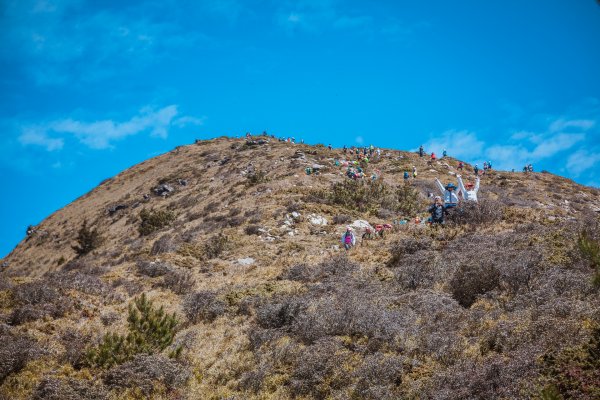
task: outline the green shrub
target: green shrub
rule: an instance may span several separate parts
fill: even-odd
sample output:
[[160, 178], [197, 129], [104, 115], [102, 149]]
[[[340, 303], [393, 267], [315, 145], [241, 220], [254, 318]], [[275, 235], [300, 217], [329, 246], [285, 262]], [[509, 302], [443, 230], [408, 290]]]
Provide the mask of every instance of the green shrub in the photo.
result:
[[141, 236], [148, 235], [163, 228], [171, 224], [175, 217], [173, 213], [169, 211], [157, 210], [159, 211], [151, 210], [150, 211], [143, 209], [140, 213], [141, 224], [138, 229]]
[[[106, 368], [123, 363], [130, 360], [137, 354], [152, 354], [159, 353], [172, 344], [175, 335], [178, 322], [175, 314], [170, 315], [166, 314], [163, 308], [156, 309], [143, 293], [129, 305], [128, 326], [129, 333], [125, 336], [109, 332], [104, 336], [102, 341], [99, 345], [88, 350], [86, 355], [87, 363], [92, 366]], [[170, 355], [178, 356], [181, 350], [180, 346]]]
[[229, 238], [221, 233], [213, 237], [203, 245], [203, 255], [205, 259], [211, 259], [216, 258], [222, 254], [226, 250], [228, 242], [229, 242]]
[[329, 190], [323, 190], [313, 193], [313, 198], [317, 198], [328, 204], [341, 206], [349, 210], [356, 210], [362, 212], [368, 212], [376, 216], [379, 209], [383, 208], [398, 213], [411, 215], [419, 211], [418, 193], [411, 185], [402, 185], [396, 188], [389, 185], [380, 180], [375, 181], [367, 180], [348, 180], [340, 182], [334, 183]]
[[579, 398], [584, 399], [600, 398], [600, 326], [596, 326], [592, 331], [590, 339], [585, 345], [567, 349], [557, 353], [547, 353], [542, 358], [542, 372], [547, 384], [540, 394], [543, 399]]
[[78, 244], [76, 246], [72, 246], [72, 249], [76, 252], [78, 256], [82, 256], [89, 253], [100, 246], [103, 241], [103, 239], [97, 230], [88, 228], [86, 219], [84, 220], [76, 238]]
[[266, 172], [259, 170], [256, 171], [252, 173], [251, 173], [246, 176], [248, 186], [253, 186], [267, 181], [266, 174]]
[[580, 251], [583, 257], [591, 262], [592, 266], [595, 270], [593, 281], [594, 286], [600, 287], [600, 244], [592, 239], [589, 234], [585, 231], [580, 233], [577, 244]]

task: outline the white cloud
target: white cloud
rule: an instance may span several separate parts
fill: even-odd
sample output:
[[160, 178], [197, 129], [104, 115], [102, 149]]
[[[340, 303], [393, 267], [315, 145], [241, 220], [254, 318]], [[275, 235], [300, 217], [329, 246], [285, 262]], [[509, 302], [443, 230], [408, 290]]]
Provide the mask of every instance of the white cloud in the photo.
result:
[[566, 166], [567, 170], [575, 176], [578, 176], [585, 171], [593, 167], [600, 162], [600, 153], [591, 153], [585, 150], [579, 150], [568, 157]]
[[585, 134], [558, 134], [560, 135], [550, 136], [536, 146], [532, 153], [533, 160], [537, 160], [552, 157], [558, 153], [569, 149], [579, 142], [583, 141], [585, 138]]
[[553, 133], [557, 132], [561, 132], [570, 128], [575, 128], [578, 130], [586, 131], [592, 128], [595, 124], [595, 120], [566, 120], [561, 118], [551, 123], [549, 127], [549, 131]]
[[36, 127], [27, 127], [23, 129], [22, 133], [19, 137], [19, 142], [23, 145], [33, 145], [38, 146], [45, 147], [47, 151], [53, 151], [62, 149], [64, 145], [64, 140], [61, 138], [52, 138], [48, 136], [44, 130]]
[[439, 135], [434, 137], [424, 144], [425, 151], [430, 153], [432, 152], [441, 155], [444, 149], [447, 150], [449, 156], [461, 159], [473, 159], [481, 155], [484, 147], [484, 142], [478, 139], [476, 133], [465, 130], [449, 130]]
[[115, 141], [144, 132], [149, 132], [152, 136], [166, 138], [169, 130], [173, 125], [180, 128], [190, 124], [197, 125], [201, 124], [204, 119], [188, 116], [183, 116], [176, 118], [178, 111], [176, 105], [171, 105], [158, 110], [146, 107], [137, 115], [126, 121], [118, 122], [111, 120], [105, 120], [90, 122], [85, 122], [69, 119], [55, 121], [32, 128], [24, 129], [19, 139], [22, 144], [43, 146], [49, 151], [61, 149], [64, 143], [64, 138], [51, 138], [50, 133], [54, 136], [67, 134], [76, 137], [80, 142], [93, 149], [103, 149], [111, 147]]

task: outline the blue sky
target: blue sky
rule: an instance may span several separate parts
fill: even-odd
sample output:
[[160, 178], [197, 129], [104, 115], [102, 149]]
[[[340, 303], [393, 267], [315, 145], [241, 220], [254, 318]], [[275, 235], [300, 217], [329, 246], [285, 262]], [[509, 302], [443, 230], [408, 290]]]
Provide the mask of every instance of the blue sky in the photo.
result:
[[26, 225], [36, 223], [125, 168], [195, 139], [263, 131], [337, 146], [363, 143], [412, 150], [422, 144], [473, 163], [491, 160], [496, 168], [521, 168], [525, 162], [589, 185], [600, 186], [600, 8], [596, 0], [419, 1], [251, 0], [146, 1], [0, 0], [0, 169], [4, 190], [0, 206], [0, 256], [9, 252], [23, 237]]

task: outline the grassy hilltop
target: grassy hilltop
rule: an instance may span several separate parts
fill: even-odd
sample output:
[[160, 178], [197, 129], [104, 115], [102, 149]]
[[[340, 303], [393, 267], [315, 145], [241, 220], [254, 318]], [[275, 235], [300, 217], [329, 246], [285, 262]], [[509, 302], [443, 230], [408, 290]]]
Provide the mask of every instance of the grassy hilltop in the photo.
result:
[[[241, 139], [220, 138], [180, 147], [124, 171], [41, 222], [4, 260], [0, 281], [0, 399], [398, 399], [527, 399], [600, 399], [600, 191], [552, 174], [490, 171], [481, 178], [480, 206], [466, 208], [442, 229], [414, 223], [415, 216], [426, 217], [427, 192], [437, 192], [433, 179], [456, 182], [458, 160], [449, 157], [432, 162], [413, 153], [385, 149], [365, 167], [368, 176], [375, 172], [379, 179], [350, 180], [334, 161], [347, 158], [340, 149], [272, 141], [254, 146]], [[382, 239], [365, 240], [347, 253], [339, 247], [342, 231], [357, 220], [395, 225]], [[416, 167], [419, 176], [404, 183], [402, 173]], [[305, 175], [304, 168], [323, 165], [319, 175]], [[466, 165], [462, 176], [473, 181], [473, 167]], [[393, 224], [405, 218], [408, 224]]]

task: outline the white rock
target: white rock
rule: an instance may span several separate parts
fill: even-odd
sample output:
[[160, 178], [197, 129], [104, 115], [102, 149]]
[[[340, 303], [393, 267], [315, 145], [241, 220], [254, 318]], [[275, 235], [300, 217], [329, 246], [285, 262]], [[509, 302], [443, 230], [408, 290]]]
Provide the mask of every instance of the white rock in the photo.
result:
[[311, 214], [308, 219], [311, 224], [316, 225], [322, 226], [327, 224], [328, 223], [325, 217], [319, 216], [320, 215]]
[[301, 214], [295, 211], [291, 213], [292, 218], [297, 219], [299, 218]]
[[292, 231], [291, 231], [287, 233], [289, 236], [294, 236], [294, 232]]
[[238, 261], [236, 262], [241, 265], [245, 265], [245, 266], [253, 264], [255, 261], [253, 258], [249, 257], [241, 259], [236, 260]]
[[363, 220], [355, 220], [350, 226], [355, 229], [364, 229], [368, 228], [373, 229], [373, 228], [367, 221]]
[[284, 225], [289, 226], [293, 225], [292, 224], [292, 221], [286, 219], [284, 222]]

